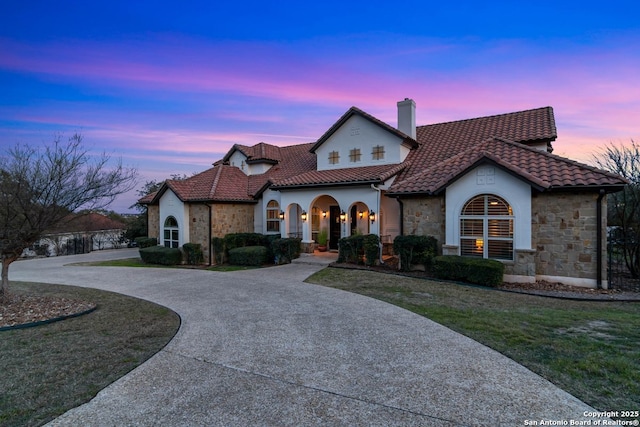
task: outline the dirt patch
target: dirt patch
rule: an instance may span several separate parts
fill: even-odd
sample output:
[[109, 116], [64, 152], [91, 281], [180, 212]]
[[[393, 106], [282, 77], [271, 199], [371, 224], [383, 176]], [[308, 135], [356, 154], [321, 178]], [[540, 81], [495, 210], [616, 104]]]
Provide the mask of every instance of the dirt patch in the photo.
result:
[[65, 298], [11, 294], [0, 305], [0, 328], [11, 327], [33, 323], [47, 321], [63, 317], [73, 316], [95, 308], [95, 304], [91, 302], [74, 300]]

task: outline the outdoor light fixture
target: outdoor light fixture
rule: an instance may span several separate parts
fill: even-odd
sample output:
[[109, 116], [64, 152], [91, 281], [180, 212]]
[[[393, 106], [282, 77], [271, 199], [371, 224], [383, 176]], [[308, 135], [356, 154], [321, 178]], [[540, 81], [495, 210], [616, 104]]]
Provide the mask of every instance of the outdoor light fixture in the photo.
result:
[[340, 217], [341, 222], [345, 222], [346, 220], [346, 214], [343, 210], [342, 212], [341, 210]]
[[282, 211], [280, 211], [279, 215], [279, 219], [282, 220], [284, 220], [285, 216], [285, 213]]
[[376, 215], [374, 211], [370, 211], [369, 214], [369, 219], [371, 222], [371, 223], [375, 222], [376, 216], [374, 215]]
[[360, 211], [358, 213], [360, 219], [364, 218], [363, 217], [364, 212]]
[[306, 221], [307, 219], [307, 213], [308, 212], [304, 211], [301, 213], [301, 217], [302, 221]]
[[327, 214], [327, 213], [326, 211], [322, 211], [322, 217], [325, 218], [326, 218]]

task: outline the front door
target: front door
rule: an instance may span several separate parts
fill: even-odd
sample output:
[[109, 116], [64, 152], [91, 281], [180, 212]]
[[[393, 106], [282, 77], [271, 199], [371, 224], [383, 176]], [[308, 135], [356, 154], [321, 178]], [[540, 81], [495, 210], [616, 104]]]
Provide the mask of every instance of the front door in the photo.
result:
[[329, 232], [329, 249], [338, 249], [338, 242], [341, 237], [341, 231], [340, 210], [339, 206], [330, 206], [329, 219], [329, 225], [330, 223]]

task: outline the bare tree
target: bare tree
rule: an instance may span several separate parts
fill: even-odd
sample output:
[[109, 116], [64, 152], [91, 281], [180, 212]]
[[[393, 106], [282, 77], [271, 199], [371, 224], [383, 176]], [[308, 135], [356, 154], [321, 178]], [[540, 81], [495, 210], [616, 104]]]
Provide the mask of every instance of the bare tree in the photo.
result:
[[628, 145], [623, 144], [615, 145], [611, 143], [594, 159], [599, 167], [618, 174], [630, 181], [621, 192], [610, 194], [608, 198], [608, 223], [613, 226], [620, 227], [621, 232], [618, 240], [621, 248], [626, 265], [633, 278], [640, 278], [640, 146], [633, 139]]
[[43, 149], [25, 145], [17, 145], [5, 151], [0, 158], [0, 254], [2, 262], [0, 296], [2, 300], [8, 293], [8, 277], [9, 265], [21, 256], [23, 250], [38, 240], [46, 230], [52, 230], [62, 222], [68, 214], [79, 209], [98, 209], [105, 208], [119, 195], [131, 190], [135, 185], [137, 173], [135, 169], [123, 167], [120, 158], [111, 165], [111, 157], [104, 153], [96, 157], [91, 156], [83, 144], [81, 135], [75, 134], [64, 143], [59, 135], [54, 139], [53, 144]]

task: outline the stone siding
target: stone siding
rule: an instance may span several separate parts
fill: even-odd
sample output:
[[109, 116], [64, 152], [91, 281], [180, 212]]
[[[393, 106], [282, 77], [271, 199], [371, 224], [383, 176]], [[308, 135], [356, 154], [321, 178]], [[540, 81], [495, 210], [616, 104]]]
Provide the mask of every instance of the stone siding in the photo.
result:
[[227, 234], [232, 233], [254, 232], [254, 205], [250, 204], [218, 204], [212, 205], [212, 237], [223, 237]]
[[442, 196], [431, 197], [402, 199], [403, 211], [403, 234], [408, 235], [432, 236], [436, 238], [441, 246], [445, 243], [445, 198]]
[[[595, 280], [597, 276], [597, 211], [596, 206], [598, 194], [583, 192], [573, 193], [542, 193], [532, 197], [532, 244], [536, 251], [535, 258], [536, 274], [547, 276], [561, 276]], [[602, 229], [606, 231], [606, 198], [603, 198], [603, 220]], [[606, 265], [606, 235], [603, 239], [603, 250], [601, 254], [603, 265]], [[606, 280], [606, 269], [603, 268], [603, 280]]]
[[210, 225], [209, 216], [209, 206], [202, 204], [189, 204], [189, 219], [190, 223], [189, 232], [189, 243], [200, 244], [203, 252], [205, 264], [210, 264], [210, 254], [209, 223]]
[[158, 239], [159, 243], [160, 230], [159, 215], [159, 205], [148, 205], [147, 208], [148, 233], [148, 237]]

